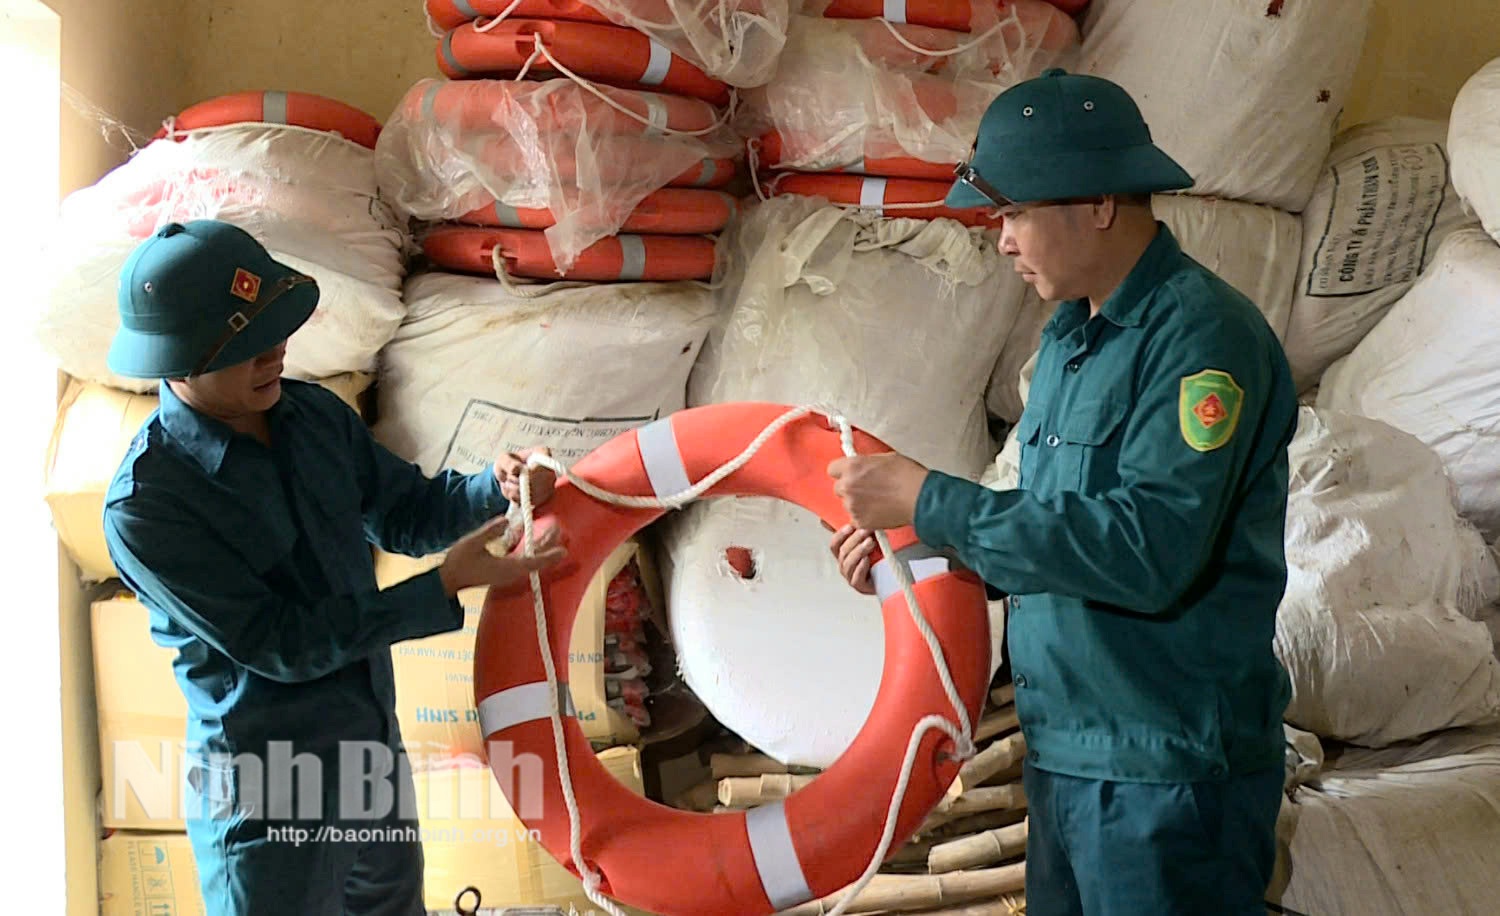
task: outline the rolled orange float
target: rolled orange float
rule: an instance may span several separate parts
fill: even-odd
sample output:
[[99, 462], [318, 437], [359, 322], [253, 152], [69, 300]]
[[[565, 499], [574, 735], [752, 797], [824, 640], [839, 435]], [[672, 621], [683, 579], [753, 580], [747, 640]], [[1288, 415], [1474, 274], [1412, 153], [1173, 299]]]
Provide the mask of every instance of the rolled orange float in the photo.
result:
[[[608, 158], [594, 161], [589, 166], [589, 178], [612, 186], [630, 180], [632, 164], [661, 153], [661, 145], [647, 138], [627, 135], [618, 135], [607, 139]], [[501, 178], [508, 177], [521, 181], [533, 181], [534, 177], [512, 137], [490, 137], [479, 143], [474, 154], [490, 171]], [[666, 183], [666, 187], [715, 189], [725, 187], [736, 174], [737, 162], [729, 158], [714, 158], [700, 161]], [[548, 163], [553, 172], [550, 178], [576, 184], [579, 177], [577, 160], [570, 149], [555, 150]]]
[[[824, 198], [835, 204], [860, 207], [883, 216], [895, 218], [930, 219], [949, 218], [971, 227], [999, 228], [1004, 221], [987, 208], [953, 209], [942, 204], [952, 182], [925, 181], [912, 179], [867, 177], [851, 175], [782, 173], [771, 180], [770, 191], [777, 195], [794, 195]], [[891, 206], [889, 205], [932, 204], [928, 206]]]
[[696, 236], [642, 235], [629, 234], [607, 237], [582, 250], [571, 269], [559, 274], [544, 232], [522, 229], [443, 226], [430, 231], [423, 240], [424, 251], [433, 262], [447, 269], [475, 274], [494, 275], [493, 251], [499, 249], [509, 275], [531, 279], [606, 282], [664, 281], [710, 279], [715, 266], [715, 244], [712, 239]]
[[970, 31], [971, 0], [831, 0], [821, 14], [827, 18], [850, 19], [869, 19], [882, 18], [894, 23], [905, 23], [964, 32]]
[[[826, 18], [843, 19], [885, 19], [893, 23], [915, 25], [967, 33], [973, 31], [973, 4], [992, 0], [831, 0], [821, 15]], [[1007, 15], [1007, 7], [1019, 6], [1021, 22], [1039, 22], [1039, 17], [1027, 14], [1026, 6], [1052, 6], [1071, 16], [1087, 8], [1088, 0], [999, 0], [995, 4], [1001, 16]], [[1041, 46], [1055, 51], [1061, 48], [1055, 43], [1065, 35], [1065, 31], [1054, 32], [1043, 24], [1040, 34], [1048, 34]], [[1072, 34], [1076, 41], [1076, 28]]]
[[[307, 93], [265, 90], [236, 93], [215, 98], [193, 105], [174, 117], [172, 126], [178, 132], [250, 123], [259, 123], [297, 126], [336, 134], [350, 141], [371, 149], [375, 147], [382, 124], [372, 116], [343, 102]], [[163, 139], [169, 135], [164, 126], [153, 139]]]
[[[829, 167], [818, 167], [817, 172], [850, 173], [879, 177], [906, 178], [933, 181], [952, 180], [956, 163], [935, 163], [910, 157], [876, 155], [867, 147], [865, 157], [845, 161]], [[779, 131], [771, 131], [759, 137], [757, 153], [761, 165], [771, 169], [796, 168], [785, 164], [785, 144]]]
[[[892, 559], [879, 557], [873, 573], [885, 628], [883, 675], [873, 708], [849, 750], [812, 783], [783, 800], [738, 813], [700, 814], [674, 809], [634, 795], [605, 771], [573, 717], [562, 715], [569, 772], [580, 821], [580, 847], [586, 863], [603, 878], [603, 893], [648, 912], [690, 916], [761, 916], [839, 891], [859, 876], [875, 855], [914, 730], [927, 715], [957, 721], [928, 648], [895, 581]], [[535, 634], [533, 599], [528, 583], [489, 591], [478, 628], [474, 672], [475, 700], [492, 771], [511, 803], [553, 857], [577, 874], [551, 723], [552, 698]], [[683, 410], [611, 440], [574, 465], [570, 474], [616, 493], [663, 497], [682, 492], [732, 459], [789, 409], [778, 404], [732, 403]], [[887, 531], [892, 548], [909, 563], [923, 616], [931, 626], [971, 722], [977, 721], [989, 679], [989, 625], [983, 585], [974, 575], [920, 544], [912, 527]], [[601, 563], [616, 546], [663, 515], [665, 510], [625, 508], [598, 502], [565, 478], [538, 518], [564, 526], [570, 558], [541, 578], [554, 669], [566, 677], [568, 648], [579, 603]], [[707, 492], [712, 497], [773, 496], [798, 504], [835, 528], [849, 522], [825, 469], [842, 454], [838, 432], [821, 416], [807, 415], [776, 431], [747, 464]], [[959, 771], [948, 736], [929, 731], [918, 744], [916, 763], [895, 823], [892, 850], [898, 849], [936, 805]], [[515, 760], [542, 760], [542, 778], [516, 778]], [[886, 445], [857, 430], [854, 443], [861, 454], [889, 451]], [[562, 709], [569, 709], [566, 684], [558, 684]]]
[[500, 130], [506, 122], [507, 112], [515, 109], [526, 112], [541, 106], [533, 100], [543, 91], [548, 108], [534, 114], [540, 131], [576, 131], [579, 127], [561, 115], [549, 119], [543, 114], [581, 102], [588, 114], [590, 130], [626, 134], [650, 134], [662, 129], [690, 133], [709, 130], [719, 121], [719, 112], [710, 104], [700, 100], [650, 91], [603, 87], [599, 90], [611, 100], [635, 116], [612, 109], [570, 80], [561, 79], [540, 83], [494, 80], [432, 81], [420, 92], [408, 92], [401, 104], [402, 115], [408, 119], [419, 119], [468, 130]]
[[[721, 192], [683, 189], [663, 189], [648, 195], [632, 212], [620, 228], [621, 232], [675, 235], [698, 235], [722, 230], [737, 209], [737, 201], [733, 196]], [[460, 217], [459, 222], [473, 225], [523, 229], [546, 229], [556, 225], [556, 218], [549, 209], [515, 208], [496, 201]]]
[[581, 77], [625, 88], [644, 88], [701, 99], [722, 107], [730, 101], [729, 87], [640, 32], [631, 29], [588, 23], [509, 19], [486, 31], [478, 30], [484, 23], [466, 23], [447, 33], [439, 43], [437, 57], [442, 73], [454, 79], [518, 73], [531, 61], [531, 72], [558, 73], [545, 55], [536, 55], [538, 37], [559, 64]]
[[[426, 0], [427, 13], [436, 25], [446, 30], [454, 29], [470, 21], [497, 16], [510, 9], [512, 0]], [[524, 18], [589, 22], [601, 24], [611, 24], [610, 20], [596, 9], [576, 0], [523, 0], [508, 14]]]

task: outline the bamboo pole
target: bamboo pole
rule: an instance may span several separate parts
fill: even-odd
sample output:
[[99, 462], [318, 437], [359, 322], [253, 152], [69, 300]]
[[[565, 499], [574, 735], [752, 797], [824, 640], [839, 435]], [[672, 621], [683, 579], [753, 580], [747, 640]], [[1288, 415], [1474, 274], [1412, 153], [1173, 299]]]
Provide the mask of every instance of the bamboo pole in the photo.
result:
[[1017, 784], [973, 789], [955, 798], [945, 798], [937, 807], [935, 813], [951, 815], [955, 818], [1002, 809], [1015, 810], [1027, 807], [1023, 786]]
[[792, 768], [766, 755], [757, 753], [745, 754], [729, 754], [717, 753], [710, 756], [710, 768], [713, 779], [718, 780], [734, 777], [754, 777], [767, 774], [784, 774], [792, 772]]
[[1007, 706], [985, 716], [980, 720], [975, 730], [974, 741], [981, 742], [1005, 733], [1013, 731], [1019, 727], [1019, 721], [1014, 706]]
[[972, 903], [938, 909], [921, 911], [919, 916], [1025, 916], [1025, 898], [1023, 894], [1016, 895], [1006, 895], [996, 900]]
[[808, 785], [817, 777], [787, 774], [767, 774], [755, 777], [731, 777], [719, 781], [717, 793], [718, 801], [728, 807], [744, 808], [786, 798], [799, 789]]
[[1003, 810], [1021, 810], [1027, 807], [1024, 789], [1019, 783], [1004, 786], [979, 788], [955, 797], [951, 796], [943, 798], [918, 831], [926, 833], [948, 822], [973, 815]]
[[958, 787], [960, 793], [974, 789], [996, 774], [1014, 765], [1025, 757], [1027, 747], [1024, 736], [1016, 732], [992, 744], [964, 764], [955, 783]]
[[912, 910], [887, 910], [871, 916], [892, 916], [899, 914], [910, 913], [914, 916], [1025, 916], [1025, 895], [1018, 893], [1013, 895], [1005, 895], [994, 900], [979, 901], [936, 909]]
[[955, 839], [981, 832], [1015, 825], [1026, 818], [1026, 812], [1021, 810], [1000, 810], [947, 821], [942, 821], [932, 827], [924, 826], [922, 834], [924, 838], [939, 841]]
[[969, 836], [937, 845], [932, 848], [928, 858], [928, 866], [931, 873], [938, 874], [992, 865], [1025, 853], [1030, 821], [1023, 821], [1019, 824]]
[[[860, 914], [891, 910], [903, 912], [972, 902], [1023, 891], [1025, 882], [1025, 862], [994, 868], [939, 875], [877, 875], [844, 912], [851, 914]], [[840, 892], [818, 900], [785, 910], [778, 916], [823, 916], [837, 904], [842, 896]]]
[[997, 707], [1002, 707], [1014, 704], [1015, 688], [1013, 684], [1008, 683], [991, 691], [989, 696], [993, 705]]

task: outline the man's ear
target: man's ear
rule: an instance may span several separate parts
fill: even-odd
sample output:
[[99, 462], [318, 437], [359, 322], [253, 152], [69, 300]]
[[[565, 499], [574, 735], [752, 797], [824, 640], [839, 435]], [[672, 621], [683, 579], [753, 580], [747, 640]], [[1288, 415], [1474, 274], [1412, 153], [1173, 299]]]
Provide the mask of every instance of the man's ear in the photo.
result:
[[1091, 211], [1095, 228], [1101, 230], [1108, 230], [1114, 225], [1118, 218], [1120, 205], [1118, 195], [1105, 195], [1092, 203]]

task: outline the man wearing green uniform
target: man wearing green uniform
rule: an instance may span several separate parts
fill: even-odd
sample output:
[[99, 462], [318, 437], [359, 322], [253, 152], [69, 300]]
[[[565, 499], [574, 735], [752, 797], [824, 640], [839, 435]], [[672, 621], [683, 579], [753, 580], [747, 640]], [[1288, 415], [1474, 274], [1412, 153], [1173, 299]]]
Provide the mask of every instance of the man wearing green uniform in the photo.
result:
[[867, 589], [873, 542], [868, 530], [913, 524], [925, 545], [952, 552], [1010, 600], [1008, 643], [1019, 716], [1029, 751], [1024, 775], [1031, 823], [1027, 855], [1027, 904], [1032, 915], [1260, 914], [1274, 863], [1274, 830], [1282, 791], [1283, 717], [1290, 681], [1273, 653], [1274, 621], [1287, 579], [1283, 546], [1289, 446], [1298, 417], [1295, 391], [1283, 351], [1255, 305], [1183, 252], [1170, 231], [1151, 214], [1150, 193], [1188, 188], [1193, 179], [1154, 144], [1136, 105], [1122, 88], [1105, 80], [1054, 70], [1001, 94], [983, 117], [971, 163], [961, 163], [948, 205], [998, 207], [1006, 217], [1000, 248], [1044, 299], [1061, 301], [1044, 332], [1027, 406], [1016, 430], [1021, 447], [1020, 488], [995, 492], [891, 454], [842, 459], [829, 468], [854, 523], [836, 534], [832, 546], [850, 583]]

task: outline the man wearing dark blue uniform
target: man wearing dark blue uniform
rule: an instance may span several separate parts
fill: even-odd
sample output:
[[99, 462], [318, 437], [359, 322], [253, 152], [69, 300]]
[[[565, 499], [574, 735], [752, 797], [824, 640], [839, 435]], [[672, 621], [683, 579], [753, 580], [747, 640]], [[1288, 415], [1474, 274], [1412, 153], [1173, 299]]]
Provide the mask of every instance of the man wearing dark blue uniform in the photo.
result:
[[[159, 410], [147, 419], [108, 490], [104, 519], [106, 541], [122, 579], [149, 610], [154, 641], [176, 651], [174, 670], [189, 705], [187, 779], [193, 801], [185, 816], [209, 916], [280, 914], [422, 915], [423, 862], [395, 707], [390, 644], [460, 628], [464, 616], [455, 594], [467, 586], [508, 586], [556, 563], [563, 555], [555, 531], [532, 556], [492, 556], [486, 546], [503, 533], [505, 508], [517, 489], [524, 458], [508, 454], [479, 474], [426, 476], [376, 443], [357, 414], [320, 386], [280, 378], [287, 338], [311, 316], [319, 299], [315, 280], [275, 261], [248, 233], [227, 223], [206, 220], [166, 226], [139, 246], [123, 269], [120, 285], [121, 326], [108, 357], [111, 369], [121, 375], [162, 379]], [[442, 566], [380, 591], [369, 545], [414, 556], [448, 550]], [[551, 474], [537, 475], [538, 499], [551, 493]]]

